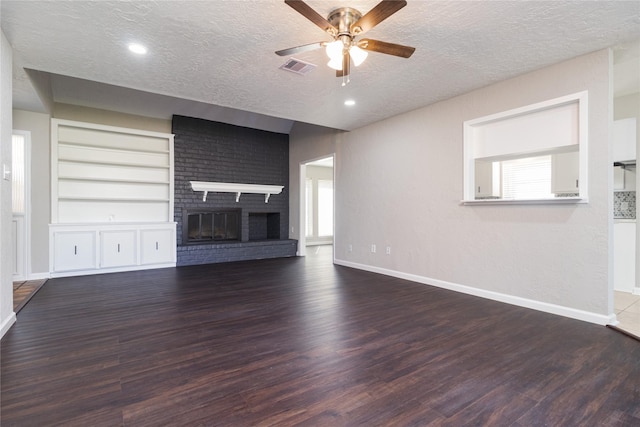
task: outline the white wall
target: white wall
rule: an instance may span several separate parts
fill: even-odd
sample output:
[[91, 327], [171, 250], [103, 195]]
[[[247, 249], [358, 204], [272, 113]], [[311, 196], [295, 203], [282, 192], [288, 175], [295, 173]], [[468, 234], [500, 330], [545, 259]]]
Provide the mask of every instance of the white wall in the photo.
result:
[[[602, 324], [612, 320], [610, 256], [612, 220], [612, 192], [609, 139], [612, 116], [610, 93], [610, 51], [603, 50], [549, 67], [340, 135], [342, 140], [336, 139], [336, 210], [335, 257], [337, 263], [384, 273]], [[589, 90], [589, 203], [564, 205], [466, 206], [460, 204], [463, 194], [463, 121], [578, 92]], [[299, 140], [308, 145], [302, 133], [292, 134], [291, 146], [295, 147]], [[370, 253], [371, 244], [377, 244], [377, 253]], [[391, 255], [384, 253], [387, 246], [391, 247]]]
[[[0, 178], [0, 337], [2, 337], [15, 321], [16, 317], [13, 310], [12, 261], [11, 251], [13, 247], [11, 227], [12, 216], [11, 181]], [[0, 175], [4, 166], [10, 168], [11, 164], [12, 126], [12, 49], [3, 32], [0, 31]]]

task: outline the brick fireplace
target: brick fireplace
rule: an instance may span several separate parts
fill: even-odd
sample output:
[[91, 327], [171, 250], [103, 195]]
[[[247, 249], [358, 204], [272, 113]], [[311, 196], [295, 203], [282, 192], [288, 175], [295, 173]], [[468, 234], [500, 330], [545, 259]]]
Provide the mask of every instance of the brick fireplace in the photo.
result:
[[[174, 217], [177, 224], [177, 265], [190, 265], [254, 259], [295, 256], [298, 241], [288, 239], [288, 193], [288, 135], [252, 129], [182, 116], [173, 116], [172, 131], [175, 135], [174, 143], [175, 185]], [[266, 204], [264, 194], [243, 194], [236, 201], [235, 193], [208, 193], [204, 201], [202, 193], [193, 192], [190, 181], [202, 181], [285, 186], [281, 193], [271, 195]], [[237, 221], [237, 231], [232, 228]], [[224, 222], [225, 230], [220, 227]], [[227, 225], [233, 226], [227, 231]]]

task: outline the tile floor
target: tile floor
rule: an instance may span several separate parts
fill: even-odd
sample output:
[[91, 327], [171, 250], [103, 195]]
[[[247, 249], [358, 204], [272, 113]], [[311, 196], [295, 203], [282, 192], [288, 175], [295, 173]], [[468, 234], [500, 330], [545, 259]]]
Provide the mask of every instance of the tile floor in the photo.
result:
[[634, 295], [626, 292], [614, 291], [614, 310], [619, 322], [618, 327], [640, 337], [640, 295]]

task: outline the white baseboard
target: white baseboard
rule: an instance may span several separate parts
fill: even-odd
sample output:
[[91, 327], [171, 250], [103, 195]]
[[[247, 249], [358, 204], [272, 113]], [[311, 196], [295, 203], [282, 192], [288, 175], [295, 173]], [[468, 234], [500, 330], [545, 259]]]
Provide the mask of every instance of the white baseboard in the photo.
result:
[[640, 287], [634, 287], [632, 291], [632, 294], [635, 295], [640, 295]]
[[49, 272], [43, 272], [39, 273], [32, 273], [29, 275], [27, 280], [39, 280], [48, 279], [51, 277]]
[[321, 241], [323, 240], [317, 241], [311, 241], [307, 240], [306, 243], [306, 245], [307, 247], [312, 246], [327, 245], [331, 245], [333, 244], [333, 240], [329, 240]]
[[56, 278], [77, 276], [96, 275], [100, 274], [124, 272], [155, 269], [166, 268], [176, 268], [176, 262], [172, 262], [170, 263], [137, 265], [124, 267], [119, 267], [84, 270], [77, 270], [58, 272], [50, 272], [48, 278]]
[[10, 315], [4, 320], [0, 326], [0, 338], [2, 338], [5, 334], [16, 321], [16, 316], [15, 312], [12, 311]]
[[614, 313], [608, 316], [576, 309], [568, 307], [491, 291], [481, 289], [445, 281], [373, 266], [366, 265], [338, 259], [334, 259], [334, 263], [339, 265], [372, 272], [420, 283], [484, 298], [496, 301], [540, 311], [601, 325], [616, 325], [618, 322]]

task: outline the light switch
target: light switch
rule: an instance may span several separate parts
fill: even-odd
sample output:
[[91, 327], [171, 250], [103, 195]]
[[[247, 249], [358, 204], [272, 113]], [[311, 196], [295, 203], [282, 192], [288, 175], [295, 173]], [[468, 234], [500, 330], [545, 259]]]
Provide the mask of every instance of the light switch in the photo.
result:
[[5, 164], [3, 164], [3, 179], [9, 181], [11, 180], [11, 169], [9, 165]]

